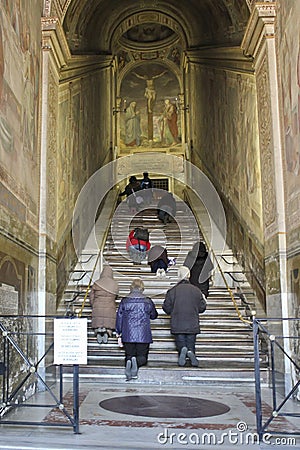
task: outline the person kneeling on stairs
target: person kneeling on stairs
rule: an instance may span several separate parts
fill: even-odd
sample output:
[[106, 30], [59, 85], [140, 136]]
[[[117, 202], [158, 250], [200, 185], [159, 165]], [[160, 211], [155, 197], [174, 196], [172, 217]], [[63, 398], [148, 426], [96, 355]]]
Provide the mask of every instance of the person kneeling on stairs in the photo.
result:
[[139, 367], [147, 364], [150, 344], [152, 342], [152, 337], [150, 321], [156, 319], [158, 314], [154, 304], [151, 298], [147, 297], [143, 294], [144, 288], [144, 284], [142, 280], [138, 278], [132, 281], [129, 295], [122, 299], [117, 310], [116, 325], [116, 333], [118, 338], [121, 338], [125, 352], [125, 369], [126, 381], [137, 378]]
[[112, 336], [115, 328], [116, 312], [117, 305], [116, 300], [119, 290], [118, 282], [114, 278], [113, 271], [109, 265], [105, 265], [98, 279], [92, 285], [89, 295], [89, 299], [92, 309], [92, 320], [91, 325], [94, 331], [98, 344], [108, 343], [108, 339]]
[[190, 362], [193, 367], [198, 367], [199, 363], [195, 355], [196, 334], [200, 333], [199, 318], [199, 313], [203, 313], [206, 309], [206, 302], [199, 288], [191, 284], [189, 280], [190, 272], [187, 267], [182, 266], [178, 268], [178, 277], [180, 281], [177, 284], [167, 291], [162, 308], [165, 313], [171, 316], [171, 332], [175, 338], [175, 342], [179, 357], [178, 362], [178, 366], [185, 366], [186, 362], [186, 358], [189, 358]]

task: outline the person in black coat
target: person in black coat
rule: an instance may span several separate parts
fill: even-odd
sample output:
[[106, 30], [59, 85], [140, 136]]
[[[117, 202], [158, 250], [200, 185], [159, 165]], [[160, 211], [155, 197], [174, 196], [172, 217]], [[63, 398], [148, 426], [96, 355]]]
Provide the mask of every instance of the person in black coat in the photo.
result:
[[190, 272], [190, 282], [201, 290], [206, 299], [209, 294], [209, 287], [210, 275], [213, 268], [212, 262], [207, 251], [204, 243], [200, 241], [195, 243], [191, 251], [189, 251], [183, 265], [189, 268]]
[[190, 283], [189, 279], [190, 273], [189, 269], [182, 265], [178, 270], [178, 276], [180, 280], [176, 285], [167, 291], [164, 302], [162, 306], [163, 311], [171, 316], [171, 332], [175, 338], [175, 342], [179, 357], [178, 362], [179, 367], [186, 365], [186, 357], [188, 357], [193, 367], [197, 367], [199, 363], [195, 355], [196, 334], [200, 333], [199, 318], [199, 314], [204, 312], [206, 308], [206, 302], [200, 289]]
[[144, 289], [144, 282], [140, 279], [134, 279], [130, 288], [130, 294], [121, 300], [117, 311], [116, 324], [116, 333], [118, 338], [120, 337], [124, 346], [125, 354], [125, 373], [127, 382], [133, 378], [137, 378], [138, 372], [138, 368], [147, 364], [150, 344], [152, 340], [150, 321], [156, 319], [158, 314], [154, 304], [150, 297], [146, 297], [143, 293]]
[[[131, 176], [129, 179], [129, 183], [125, 186], [124, 192], [123, 190], [119, 195], [121, 197], [125, 195], [126, 195], [127, 199], [127, 203], [129, 208], [132, 212], [136, 212], [140, 207], [143, 199], [140, 194], [136, 193], [141, 190], [141, 186], [140, 183], [135, 176]], [[137, 199], [141, 199], [138, 202]]]
[[157, 207], [157, 211], [158, 219], [160, 220], [165, 224], [166, 224], [171, 221], [171, 216], [175, 218], [176, 212], [176, 201], [172, 193], [171, 192], [167, 192], [159, 201]]
[[153, 192], [152, 187], [153, 189], [153, 183], [149, 176], [148, 172], [143, 172], [143, 178], [141, 181], [141, 183], [142, 195], [146, 204], [148, 205], [151, 203], [153, 196]]

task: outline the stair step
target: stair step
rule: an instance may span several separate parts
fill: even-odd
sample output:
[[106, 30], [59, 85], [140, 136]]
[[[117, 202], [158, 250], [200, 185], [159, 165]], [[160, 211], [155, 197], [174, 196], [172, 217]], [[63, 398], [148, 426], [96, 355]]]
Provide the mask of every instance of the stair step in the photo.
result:
[[[174, 384], [178, 385], [182, 384], [195, 385], [221, 384], [234, 385], [245, 385], [254, 386], [255, 383], [253, 371], [248, 369], [236, 368], [223, 368], [221, 373], [219, 369], [209, 368], [202, 369], [200, 360], [200, 368], [183, 368], [175, 367], [171, 369], [164, 367], [151, 367], [151, 364], [145, 367], [140, 368], [138, 379], [131, 383], [138, 384], [148, 383], [152, 384], [167, 385]], [[101, 381], [101, 383], [112, 383], [110, 382], [125, 384], [124, 367], [90, 366], [80, 366], [80, 382]], [[268, 381], [268, 373], [266, 369], [262, 369], [261, 374], [261, 386], [267, 385]], [[64, 378], [71, 378], [73, 376], [71, 368], [66, 368], [64, 374]]]

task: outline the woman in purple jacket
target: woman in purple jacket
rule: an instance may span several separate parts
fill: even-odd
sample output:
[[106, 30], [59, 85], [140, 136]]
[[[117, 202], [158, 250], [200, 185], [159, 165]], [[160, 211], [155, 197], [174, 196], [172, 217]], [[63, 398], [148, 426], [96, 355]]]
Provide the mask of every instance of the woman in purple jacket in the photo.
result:
[[118, 337], [121, 337], [125, 352], [125, 373], [127, 381], [137, 377], [139, 367], [147, 364], [150, 344], [152, 340], [150, 321], [156, 319], [158, 314], [154, 304], [150, 297], [146, 297], [143, 293], [144, 289], [144, 282], [140, 279], [134, 279], [130, 287], [130, 293], [127, 297], [123, 298], [118, 308], [116, 320], [116, 332]]

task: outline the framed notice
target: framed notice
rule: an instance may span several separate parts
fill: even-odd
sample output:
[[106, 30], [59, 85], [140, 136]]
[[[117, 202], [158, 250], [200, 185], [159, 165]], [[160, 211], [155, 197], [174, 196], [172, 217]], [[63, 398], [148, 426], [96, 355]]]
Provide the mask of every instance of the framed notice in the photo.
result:
[[54, 364], [87, 364], [87, 318], [64, 318], [62, 319], [54, 319]]

